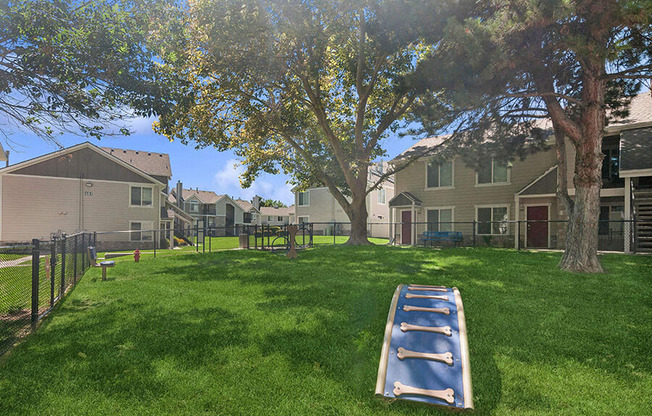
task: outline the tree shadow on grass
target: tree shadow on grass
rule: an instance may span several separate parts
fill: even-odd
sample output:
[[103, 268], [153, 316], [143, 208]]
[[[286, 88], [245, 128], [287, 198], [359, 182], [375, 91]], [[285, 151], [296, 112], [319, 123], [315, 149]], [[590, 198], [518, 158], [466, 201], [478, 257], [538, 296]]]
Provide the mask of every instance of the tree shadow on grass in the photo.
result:
[[164, 397], [175, 387], [170, 380], [160, 376], [161, 367], [171, 367], [178, 371], [188, 371], [206, 366], [216, 369], [227, 362], [223, 350], [248, 344], [247, 323], [228, 311], [218, 307], [195, 309], [182, 313], [152, 309], [152, 305], [136, 304], [122, 305], [118, 302], [109, 303], [75, 299], [68, 299], [57, 313], [55, 321], [46, 323], [42, 329], [14, 351], [1, 372], [2, 390], [0, 404], [0, 414], [27, 414], [34, 408], [47, 408], [48, 393], [52, 395], [47, 386], [60, 385], [64, 378], [66, 394], [82, 398], [89, 396], [108, 397], [124, 403], [137, 403], [145, 398]]

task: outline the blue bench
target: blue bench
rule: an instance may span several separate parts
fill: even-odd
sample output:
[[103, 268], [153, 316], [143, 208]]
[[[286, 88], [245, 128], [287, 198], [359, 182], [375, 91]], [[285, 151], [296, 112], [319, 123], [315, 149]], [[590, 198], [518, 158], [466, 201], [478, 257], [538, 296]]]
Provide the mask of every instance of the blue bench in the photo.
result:
[[420, 240], [424, 245], [434, 245], [439, 242], [452, 242], [455, 246], [463, 241], [463, 236], [462, 232], [456, 231], [425, 231], [420, 238]]
[[102, 281], [106, 280], [106, 268], [115, 266], [115, 261], [105, 261], [97, 263], [97, 251], [95, 247], [89, 246], [88, 249], [89, 258], [91, 262], [93, 267], [102, 267]]

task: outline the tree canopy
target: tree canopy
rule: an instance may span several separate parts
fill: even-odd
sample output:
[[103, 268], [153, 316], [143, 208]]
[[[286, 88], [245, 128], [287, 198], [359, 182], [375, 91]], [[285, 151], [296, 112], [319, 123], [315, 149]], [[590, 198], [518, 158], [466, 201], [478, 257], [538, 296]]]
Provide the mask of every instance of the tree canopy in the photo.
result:
[[[250, 183], [259, 172], [275, 173], [281, 171], [291, 174], [298, 187], [305, 188], [320, 183], [327, 186], [354, 224], [351, 241], [366, 243], [366, 195], [394, 172], [389, 171], [369, 187], [367, 180], [371, 161], [386, 154], [381, 144], [388, 134], [404, 126], [418, 97], [417, 90], [413, 87], [416, 67], [428, 51], [405, 22], [398, 30], [385, 30], [391, 21], [397, 20], [393, 7], [384, 7], [385, 2], [341, 0], [294, 1], [274, 0], [260, 1], [203, 0], [189, 3], [183, 26], [184, 41], [163, 50], [170, 85], [178, 92], [174, 108], [161, 116], [157, 130], [171, 138], [224, 150], [233, 149], [245, 163], [244, 184]], [[438, 15], [432, 13], [431, 24], [436, 25]]]
[[[10, 130], [26, 128], [44, 138], [56, 141], [56, 133], [71, 132], [98, 137], [106, 133], [106, 125], [113, 125], [113, 131], [127, 132], [120, 120], [133, 115], [152, 115], [163, 97], [155, 81], [156, 64], [147, 45], [148, 29], [157, 8], [156, 2], [131, 1], [13, 0], [0, 3], [0, 127], [7, 140]], [[142, 111], [130, 109], [131, 104]]]

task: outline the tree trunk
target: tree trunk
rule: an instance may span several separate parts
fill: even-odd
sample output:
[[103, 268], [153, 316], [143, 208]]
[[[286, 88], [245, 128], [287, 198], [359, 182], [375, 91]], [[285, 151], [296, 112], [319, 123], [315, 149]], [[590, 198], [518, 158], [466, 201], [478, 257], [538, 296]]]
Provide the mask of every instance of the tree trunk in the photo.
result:
[[598, 230], [600, 207], [600, 190], [602, 186], [601, 171], [604, 156], [601, 149], [605, 115], [604, 110], [604, 95], [605, 87], [604, 82], [594, 75], [600, 76], [602, 68], [598, 66], [586, 75], [583, 84], [582, 97], [586, 105], [581, 114], [581, 138], [574, 143], [576, 148], [574, 184], [576, 191], [572, 208], [569, 214], [569, 221], [567, 231], [566, 249], [559, 266], [563, 270], [592, 273], [603, 272], [597, 255], [598, 245]]
[[356, 192], [352, 193], [352, 200], [350, 206], [350, 208], [347, 213], [351, 222], [351, 234], [346, 244], [349, 245], [368, 245], [372, 243], [368, 241], [367, 228], [367, 223], [368, 213], [366, 205], [366, 189], [363, 188], [362, 192]]

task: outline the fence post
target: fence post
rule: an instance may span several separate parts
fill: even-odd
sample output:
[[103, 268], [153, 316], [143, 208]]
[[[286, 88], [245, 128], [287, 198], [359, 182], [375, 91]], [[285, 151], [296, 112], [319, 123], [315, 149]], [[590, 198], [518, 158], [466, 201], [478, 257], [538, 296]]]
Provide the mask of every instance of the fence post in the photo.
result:
[[521, 222], [522, 221], [518, 220], [516, 225], [517, 227], [517, 250], [521, 251], [520, 250], [521, 248], [520, 237], [520, 228]]
[[55, 283], [56, 277], [55, 271], [56, 261], [56, 244], [57, 240], [56, 237], [52, 237], [51, 246], [50, 255], [51, 253], [50, 262], [50, 306], [51, 308], [54, 304]]
[[473, 240], [472, 241], [473, 247], [476, 247], [476, 222], [477, 221], [473, 220], [473, 232], [472, 236]]
[[209, 253], [213, 252], [212, 251], [212, 236], [210, 230], [210, 226], [209, 229]]
[[74, 265], [73, 282], [76, 282], [77, 274], [77, 265], [78, 261], [77, 257], [78, 247], [78, 235], [75, 235], [74, 246]]
[[203, 224], [202, 241], [202, 253], [205, 253], [205, 246], [206, 232], [207, 226], [206, 228], [206, 224], [205, 220]]
[[335, 220], [333, 223], [333, 245], [336, 245], [337, 223]]
[[97, 251], [97, 233], [95, 230], [93, 233], [93, 245]]
[[258, 249], [257, 238], [257, 224], [254, 224], [254, 241], [256, 251]]
[[33, 333], [36, 329], [36, 325], [38, 320], [39, 289], [39, 276], [40, 256], [39, 243], [40, 243], [38, 239], [33, 239], [32, 242], [33, 247], [32, 250], [32, 284], [31, 307], [31, 329]]
[[154, 258], [156, 258], [157, 247], [158, 243], [157, 234], [157, 230], [153, 230], [154, 248]]
[[198, 246], [198, 242], [199, 242], [198, 238], [199, 234], [199, 221], [197, 221], [196, 224], [196, 233], [195, 237], [196, 245], [196, 252], [198, 252], [199, 251]]
[[66, 238], [65, 234], [63, 234], [62, 239], [62, 247], [61, 254], [62, 252], [61, 267], [61, 281], [60, 296], [62, 296], [64, 292], [65, 284], [66, 261], [66, 253], [67, 247], [66, 242]]

